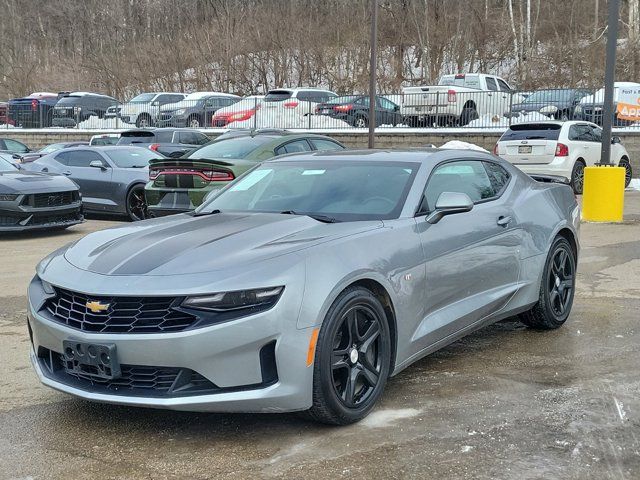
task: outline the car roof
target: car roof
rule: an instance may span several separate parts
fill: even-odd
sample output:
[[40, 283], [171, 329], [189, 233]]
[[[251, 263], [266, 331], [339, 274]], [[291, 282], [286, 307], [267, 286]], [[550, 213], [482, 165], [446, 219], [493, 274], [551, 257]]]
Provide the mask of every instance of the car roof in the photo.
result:
[[427, 148], [403, 149], [374, 149], [317, 151], [301, 153], [295, 153], [283, 156], [279, 156], [266, 161], [265, 163], [280, 163], [300, 161], [318, 160], [327, 161], [345, 161], [343, 160], [364, 161], [396, 162], [403, 163], [410, 162], [423, 163], [431, 160], [435, 163], [436, 161], [443, 160], [449, 157], [454, 158], [469, 157], [468, 153], [472, 153], [474, 157], [480, 156], [494, 158], [490, 153], [476, 150], [448, 149], [444, 149], [425, 147]]
[[[134, 144], [132, 145], [111, 145], [97, 146], [83, 145], [76, 147], [70, 147], [63, 150], [66, 152], [78, 150], [91, 151], [121, 151], [124, 149], [129, 149], [133, 148], [138, 149], [149, 150], [145, 147]], [[62, 152], [62, 149], [52, 153], [56, 154]]]
[[127, 134], [141, 132], [151, 133], [172, 131], [170, 132], [193, 132], [195, 129], [187, 128], [165, 127], [161, 127], [157, 128], [137, 128], [125, 130], [121, 134]]

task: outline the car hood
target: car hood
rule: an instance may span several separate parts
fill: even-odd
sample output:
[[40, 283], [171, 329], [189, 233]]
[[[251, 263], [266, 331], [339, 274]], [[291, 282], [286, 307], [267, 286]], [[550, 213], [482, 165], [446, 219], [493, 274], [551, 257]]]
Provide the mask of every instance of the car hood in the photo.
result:
[[30, 193], [77, 190], [76, 184], [66, 177], [59, 175], [54, 175], [36, 172], [28, 172], [23, 170], [12, 172], [0, 172], [0, 192], [11, 194], [26, 194]]
[[93, 233], [72, 244], [64, 253], [65, 259], [77, 268], [99, 274], [110, 275], [180, 275], [217, 271], [246, 264], [251, 266], [257, 262], [303, 249], [318, 244], [359, 233], [384, 226], [381, 221], [325, 224], [306, 216], [299, 216], [263, 213], [223, 213], [201, 216], [182, 214], [146, 221]]
[[562, 102], [558, 101], [556, 102], [535, 102], [537, 103], [528, 102], [515, 104], [511, 107], [513, 112], [517, 112], [526, 111], [526, 112], [537, 111], [545, 107], [551, 106], [555, 106], [561, 109], [568, 107], [570, 105], [566, 102]]
[[152, 107], [151, 102], [146, 102], [144, 103], [129, 103], [122, 105], [120, 113], [123, 114], [129, 114], [150, 111], [150, 109], [155, 108], [157, 109], [159, 107]]
[[191, 100], [187, 101], [185, 100], [181, 100], [183, 101], [172, 103], [166, 104], [160, 107], [160, 111], [170, 111], [182, 108], [187, 108], [193, 106], [195, 106], [198, 101], [196, 100]]

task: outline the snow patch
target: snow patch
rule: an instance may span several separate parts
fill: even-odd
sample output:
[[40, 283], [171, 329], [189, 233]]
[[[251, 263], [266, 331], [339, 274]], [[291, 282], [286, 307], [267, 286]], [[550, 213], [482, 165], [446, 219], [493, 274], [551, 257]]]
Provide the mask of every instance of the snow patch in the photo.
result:
[[127, 124], [116, 118], [112, 118], [106, 119], [95, 116], [91, 116], [86, 120], [79, 123], [77, 127], [80, 129], [118, 129], [131, 127], [131, 125]]
[[471, 143], [455, 140], [451, 140], [442, 145], [440, 148], [445, 149], [459, 149], [474, 150], [478, 151], [489, 152], [487, 150], [477, 145]]
[[632, 178], [628, 187], [627, 186], [627, 190], [633, 190], [640, 191], [640, 178]]
[[323, 115], [303, 114], [290, 110], [285, 110], [278, 108], [272, 109], [259, 109], [253, 117], [247, 120], [233, 122], [228, 125], [229, 128], [272, 128], [295, 129], [341, 128], [350, 128], [350, 125], [342, 120]]
[[410, 418], [419, 415], [422, 411], [411, 408], [407, 408], [405, 409], [395, 409], [377, 410], [360, 422], [360, 425], [370, 428], [383, 428], [391, 425], [401, 419]]
[[473, 450], [474, 447], [472, 446], [466, 445], [462, 447], [461, 450], [462, 453], [467, 453]]
[[488, 114], [470, 122], [466, 127], [484, 128], [509, 127], [510, 124], [515, 124], [531, 122], [540, 122], [551, 121], [553, 119], [538, 112], [532, 112], [527, 114], [520, 114], [511, 118], [511, 122], [509, 122], [509, 118], [502, 116]]

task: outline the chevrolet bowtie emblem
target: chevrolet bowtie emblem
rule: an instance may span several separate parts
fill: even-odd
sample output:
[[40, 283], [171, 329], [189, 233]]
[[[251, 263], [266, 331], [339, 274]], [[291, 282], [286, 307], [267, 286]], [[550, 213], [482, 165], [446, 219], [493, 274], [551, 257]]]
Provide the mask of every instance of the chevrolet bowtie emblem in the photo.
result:
[[94, 313], [98, 313], [106, 311], [109, 307], [111, 305], [107, 304], [104, 304], [98, 301], [90, 301], [86, 302], [86, 308], [92, 312]]

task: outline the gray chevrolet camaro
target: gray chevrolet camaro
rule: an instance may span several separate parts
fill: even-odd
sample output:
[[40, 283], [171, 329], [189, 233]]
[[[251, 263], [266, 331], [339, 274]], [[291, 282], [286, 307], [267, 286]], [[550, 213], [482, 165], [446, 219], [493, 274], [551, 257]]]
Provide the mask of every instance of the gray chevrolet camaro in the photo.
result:
[[354, 151], [295, 154], [264, 162], [230, 184], [194, 212], [156, 219], [94, 233], [51, 254], [40, 263], [28, 290], [32, 364], [43, 384], [92, 401], [196, 411], [241, 412], [308, 411], [313, 418], [326, 423], [347, 424], [367, 416], [379, 398], [388, 379], [422, 357], [485, 325], [516, 315], [529, 327], [545, 329], [559, 328], [568, 317], [573, 300], [578, 249], [579, 208], [570, 187], [552, 178], [532, 179], [501, 159], [484, 152], [434, 149], [419, 151]]

